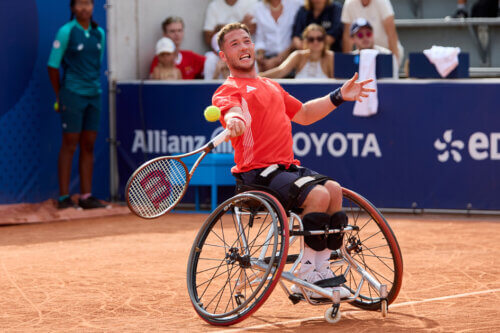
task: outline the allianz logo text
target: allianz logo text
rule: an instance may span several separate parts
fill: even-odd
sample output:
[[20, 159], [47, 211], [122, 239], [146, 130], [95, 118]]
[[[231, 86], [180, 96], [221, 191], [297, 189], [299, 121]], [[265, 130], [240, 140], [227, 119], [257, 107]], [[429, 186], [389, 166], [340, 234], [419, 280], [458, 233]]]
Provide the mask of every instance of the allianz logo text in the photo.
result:
[[299, 157], [305, 156], [311, 153], [319, 157], [326, 153], [334, 157], [342, 157], [347, 154], [353, 157], [359, 157], [363, 158], [370, 157], [382, 158], [382, 153], [375, 133], [342, 133], [338, 132], [328, 133], [313, 133], [297, 132], [293, 137], [294, 144], [293, 147], [294, 153]]
[[500, 160], [499, 141], [500, 143], [500, 132], [487, 133], [479, 132], [474, 133], [467, 139], [467, 150], [463, 140], [453, 140], [453, 129], [448, 129], [443, 134], [442, 138], [437, 138], [434, 142], [434, 147], [439, 153], [437, 156], [438, 161], [442, 163], [447, 162], [451, 158], [458, 163], [462, 161], [462, 154], [468, 152], [468, 155], [474, 160], [480, 161], [488, 159], [491, 160]]
[[[190, 152], [199, 148], [206, 144], [208, 139], [203, 135], [169, 135], [167, 130], [149, 130], [134, 129], [134, 137], [131, 149], [132, 153], [142, 153], [163, 154], [172, 155]], [[212, 151], [218, 153], [232, 153], [233, 149], [230, 142], [223, 142]], [[217, 135], [222, 132], [223, 128], [219, 127], [213, 131], [211, 138], [213, 138]]]

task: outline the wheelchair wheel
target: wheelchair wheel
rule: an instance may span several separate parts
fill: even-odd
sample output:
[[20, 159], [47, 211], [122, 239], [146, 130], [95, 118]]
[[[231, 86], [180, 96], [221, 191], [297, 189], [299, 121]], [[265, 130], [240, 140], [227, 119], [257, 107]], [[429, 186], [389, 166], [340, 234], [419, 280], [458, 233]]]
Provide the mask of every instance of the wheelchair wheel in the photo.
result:
[[[403, 264], [401, 252], [395, 236], [386, 220], [378, 210], [366, 199], [353, 191], [343, 188], [343, 208], [349, 218], [348, 224], [358, 226], [360, 230], [346, 232], [344, 236], [344, 243], [347, 251], [356, 262], [379, 282], [387, 286], [387, 303], [390, 304], [396, 299], [402, 284]], [[369, 310], [379, 310], [381, 306], [381, 299], [378, 291], [365, 281], [356, 300], [351, 303], [358, 307]], [[353, 293], [357, 292], [361, 279], [360, 275], [343, 265], [331, 267], [336, 275], [344, 274], [347, 281], [345, 285]]]
[[289, 234], [287, 217], [279, 201], [269, 194], [254, 191], [239, 194], [225, 201], [209, 216], [200, 230], [192, 247], [188, 262], [187, 279], [188, 289], [191, 301], [199, 316], [212, 325], [232, 325], [245, 319], [258, 309], [265, 301], [271, 293], [278, 281], [286, 262]]

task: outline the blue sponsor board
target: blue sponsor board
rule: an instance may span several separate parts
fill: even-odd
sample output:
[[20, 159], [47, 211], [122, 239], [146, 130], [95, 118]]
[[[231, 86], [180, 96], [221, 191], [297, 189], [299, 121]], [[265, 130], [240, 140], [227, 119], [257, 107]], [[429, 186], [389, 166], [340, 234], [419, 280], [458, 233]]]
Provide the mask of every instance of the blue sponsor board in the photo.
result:
[[[378, 82], [379, 110], [375, 116], [364, 118], [352, 116], [353, 103], [345, 103], [326, 118], [310, 126], [293, 125], [295, 155], [302, 164], [332, 177], [344, 186], [363, 194], [379, 207], [406, 208], [413, 207], [439, 209], [500, 209], [500, 116], [495, 97], [500, 90], [500, 81], [412, 81], [402, 82]], [[203, 109], [211, 103], [211, 97], [219, 84], [205, 83], [121, 83], [118, 87], [120, 92], [117, 97], [120, 187], [123, 192], [127, 179], [136, 167], [150, 158], [162, 155], [173, 155], [193, 150], [206, 142], [221, 130], [219, 123], [207, 123], [203, 117]], [[285, 82], [284, 88], [303, 102], [326, 94], [340, 85], [338, 84]], [[219, 152], [231, 152], [231, 147], [227, 143], [219, 148]]]
[[[37, 202], [51, 198], [57, 198], [59, 194], [57, 163], [62, 136], [60, 116], [53, 109], [55, 97], [47, 72], [47, 62], [58, 29], [70, 20], [70, 1], [50, 0], [25, 0], [21, 1], [0, 1], [0, 38], [2, 44], [0, 58], [0, 204], [26, 202]], [[95, 145], [95, 158], [93, 184], [93, 194], [103, 199], [109, 197], [109, 145], [106, 140], [109, 136], [108, 105], [108, 82], [104, 73], [107, 68], [106, 54], [102, 67], [101, 84], [103, 89], [100, 128]], [[105, 0], [95, 0], [93, 17], [101, 27], [106, 28]], [[70, 185], [71, 194], [79, 192], [78, 151], [74, 159]]]

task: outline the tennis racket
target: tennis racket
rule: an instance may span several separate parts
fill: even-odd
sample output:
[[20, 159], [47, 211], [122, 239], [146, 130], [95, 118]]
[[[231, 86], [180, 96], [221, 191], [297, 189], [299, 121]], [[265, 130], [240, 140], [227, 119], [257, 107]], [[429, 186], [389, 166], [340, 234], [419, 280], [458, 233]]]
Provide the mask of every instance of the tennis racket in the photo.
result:
[[[127, 183], [126, 190], [126, 198], [128, 206], [132, 212], [140, 217], [148, 219], [156, 218], [166, 213], [175, 207], [180, 201], [186, 192], [190, 179], [203, 158], [213, 149], [223, 142], [231, 133], [226, 129], [218, 135], [204, 146], [192, 152], [175, 156], [158, 157], [147, 162], [142, 165], [132, 174]], [[189, 172], [183, 158], [194, 155], [201, 153]]]

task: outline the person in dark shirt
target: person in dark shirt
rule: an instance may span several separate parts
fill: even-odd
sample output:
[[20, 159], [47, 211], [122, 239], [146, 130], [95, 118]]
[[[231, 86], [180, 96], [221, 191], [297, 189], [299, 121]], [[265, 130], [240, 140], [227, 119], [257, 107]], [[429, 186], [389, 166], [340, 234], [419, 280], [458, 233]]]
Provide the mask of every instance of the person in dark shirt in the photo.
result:
[[343, 26], [341, 20], [342, 6], [339, 4], [330, 0], [307, 0], [304, 6], [300, 8], [296, 16], [293, 29], [293, 37], [292, 42], [295, 49], [303, 49], [303, 42], [301, 38], [302, 33], [307, 26], [312, 23], [315, 23], [321, 26], [326, 30], [327, 34], [326, 42], [329, 49], [340, 52], [342, 51], [342, 42]]

